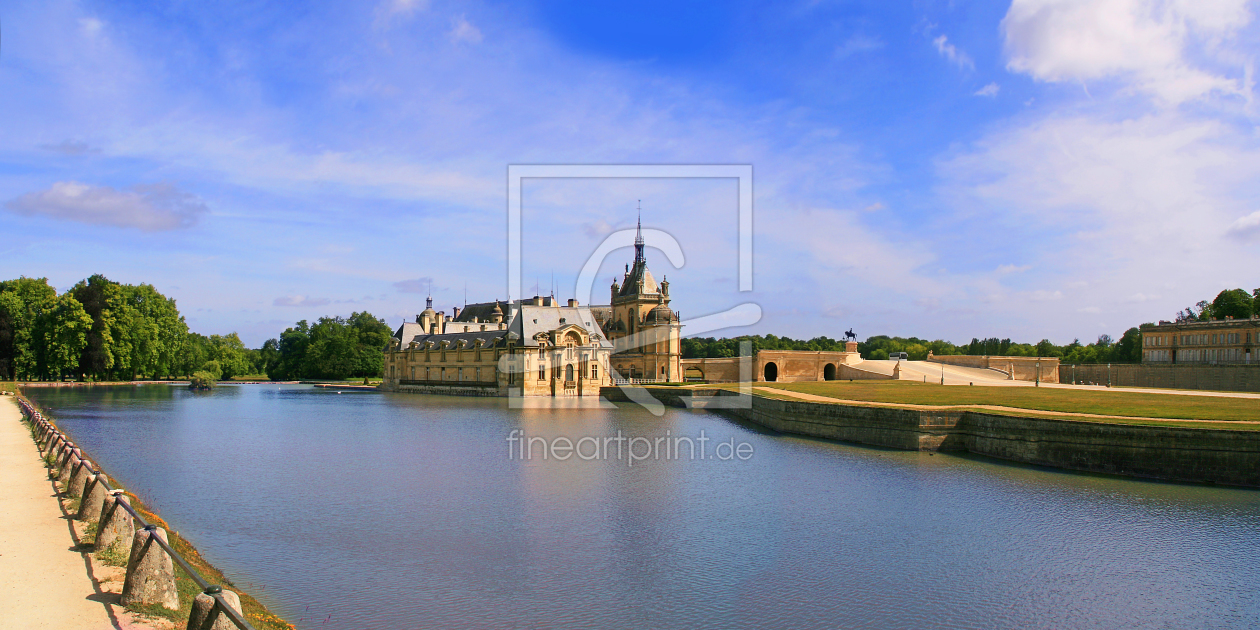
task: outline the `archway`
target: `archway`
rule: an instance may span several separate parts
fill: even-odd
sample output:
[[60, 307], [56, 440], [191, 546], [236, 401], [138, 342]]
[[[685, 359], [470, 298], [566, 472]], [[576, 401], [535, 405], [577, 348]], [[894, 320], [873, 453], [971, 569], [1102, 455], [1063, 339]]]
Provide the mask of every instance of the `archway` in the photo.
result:
[[574, 369], [572, 364], [567, 364], [565, 368], [565, 381], [570, 382], [574, 381]]
[[687, 381], [704, 381], [704, 373], [700, 368], [692, 366], [685, 369], [684, 378]]
[[835, 380], [836, 376], [836, 367], [833, 363], [829, 363], [825, 365], [823, 372], [824, 380], [829, 381]]
[[768, 362], [764, 368], [764, 380], [767, 382], [773, 382], [777, 380], [777, 365], [772, 362]]

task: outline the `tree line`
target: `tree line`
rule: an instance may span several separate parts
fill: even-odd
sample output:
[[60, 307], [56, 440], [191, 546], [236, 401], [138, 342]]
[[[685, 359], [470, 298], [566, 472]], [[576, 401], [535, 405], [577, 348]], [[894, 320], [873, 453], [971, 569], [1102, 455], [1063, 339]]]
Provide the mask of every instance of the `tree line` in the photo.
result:
[[1260, 314], [1260, 287], [1249, 293], [1242, 289], [1223, 290], [1211, 302], [1204, 300], [1198, 302], [1195, 306], [1189, 307], [1177, 313], [1175, 317], [1175, 322], [1205, 321], [1230, 318], [1237, 319], [1244, 319]]
[[[924, 360], [930, 352], [935, 355], [970, 355], [1056, 357], [1067, 363], [1136, 363], [1141, 361], [1141, 340], [1139, 328], [1134, 327], [1126, 331], [1118, 341], [1107, 335], [1101, 335], [1094, 344], [1082, 344], [1078, 339], [1062, 347], [1044, 339], [1034, 344], [1013, 342], [1009, 339], [989, 338], [985, 339], [973, 338], [970, 343], [956, 344], [943, 340], [932, 340], [876, 335], [858, 343], [858, 351], [863, 358], [871, 360], [888, 359], [891, 354], [905, 352], [910, 360]], [[763, 349], [772, 350], [839, 351], [846, 349], [844, 341], [822, 336], [801, 340], [772, 335], [752, 335], [730, 338], [695, 337], [682, 339], [681, 347], [683, 358], [715, 358], [739, 356], [740, 342], [749, 342], [752, 352]]]
[[310, 326], [304, 319], [258, 349], [247, 349], [236, 333], [207, 336], [190, 331], [175, 302], [148, 284], [121, 284], [97, 273], [59, 295], [44, 277], [0, 281], [0, 380], [65, 380], [98, 381], [182, 378], [204, 370], [218, 379], [267, 376], [274, 380], [339, 379], [350, 377], [380, 377], [383, 367], [382, 351], [391, 333], [385, 322], [364, 311], [347, 317], [323, 317]]

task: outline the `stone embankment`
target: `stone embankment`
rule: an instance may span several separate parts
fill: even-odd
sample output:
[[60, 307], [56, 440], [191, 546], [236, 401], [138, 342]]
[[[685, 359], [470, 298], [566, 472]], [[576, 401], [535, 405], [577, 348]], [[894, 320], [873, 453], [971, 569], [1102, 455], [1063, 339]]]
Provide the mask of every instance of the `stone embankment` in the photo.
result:
[[[1187, 482], [1201, 482], [1260, 487], [1260, 431], [1207, 429], [1139, 425], [955, 409], [921, 409], [773, 399], [752, 394], [735, 403], [736, 392], [718, 389], [653, 387], [644, 389], [665, 405], [707, 409], [781, 432], [907, 450], [962, 451], [1014, 461], [1074, 470]], [[609, 401], [624, 402], [630, 400], [617, 388], [605, 388], [603, 394]]]
[[[31, 432], [55, 482], [61, 487], [60, 495], [69, 500], [63, 506], [86, 562], [97, 571], [108, 573], [107, 566], [96, 564], [88, 554], [95, 554], [96, 558], [116, 558], [124, 563], [125, 571], [106, 580], [98, 586], [97, 598], [102, 601], [148, 612], [160, 609], [176, 611], [162, 615], [188, 619], [188, 627], [213, 630], [254, 629], [253, 625], [246, 621], [238, 594], [211, 583], [182, 555], [174, 549], [166, 531], [151, 514], [143, 513], [123, 491], [114, 487], [109, 479], [68, 436], [25, 399], [18, 398], [21, 414], [30, 422]], [[200, 592], [183, 603], [176, 573], [177, 566]], [[292, 627], [262, 610], [261, 615], [269, 627]], [[28, 569], [37, 575], [42, 567], [34, 566]], [[184, 546], [184, 554], [197, 553]]]

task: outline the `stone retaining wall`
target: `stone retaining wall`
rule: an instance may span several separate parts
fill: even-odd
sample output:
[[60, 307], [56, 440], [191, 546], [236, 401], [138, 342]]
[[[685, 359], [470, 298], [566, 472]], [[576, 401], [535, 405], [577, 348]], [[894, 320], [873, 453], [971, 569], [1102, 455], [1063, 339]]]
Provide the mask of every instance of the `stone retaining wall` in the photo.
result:
[[1110, 382], [1113, 386], [1188, 389], [1222, 391], [1260, 392], [1260, 364], [1250, 365], [1182, 365], [1130, 364], [1078, 364], [1076, 365], [1059, 365], [1059, 383], [1095, 383], [1105, 385]]
[[[1204, 429], [1114, 424], [964, 411], [936, 411], [782, 400], [753, 396], [749, 408], [728, 408], [714, 411], [786, 433], [908, 450], [963, 451], [1025, 463], [1077, 470], [1181, 481], [1260, 487], [1260, 431]], [[667, 406], [690, 406], [683, 400], [692, 395], [691, 390], [679, 388], [645, 388]], [[711, 390], [694, 392], [698, 396], [734, 396], [732, 391]], [[628, 400], [620, 391], [605, 389], [604, 396], [615, 402]]]

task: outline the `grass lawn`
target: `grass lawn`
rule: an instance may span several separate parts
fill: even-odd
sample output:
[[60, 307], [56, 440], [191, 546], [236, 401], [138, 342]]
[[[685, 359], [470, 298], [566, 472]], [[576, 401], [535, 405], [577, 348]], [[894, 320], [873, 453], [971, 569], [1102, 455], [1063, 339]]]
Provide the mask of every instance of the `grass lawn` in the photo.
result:
[[989, 387], [945, 386], [904, 381], [833, 381], [828, 382], [778, 383], [756, 383], [758, 387], [767, 387], [847, 400], [924, 405], [955, 406], [993, 405], [1051, 412], [1079, 413], [1159, 419], [1183, 419], [1234, 422], [1241, 421], [1260, 422], [1260, 400], [1253, 399], [1128, 392], [1122, 390], [1100, 391], [1026, 387]]

